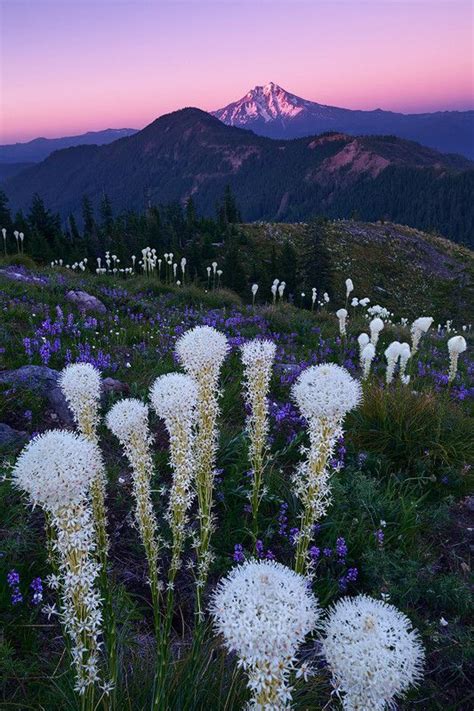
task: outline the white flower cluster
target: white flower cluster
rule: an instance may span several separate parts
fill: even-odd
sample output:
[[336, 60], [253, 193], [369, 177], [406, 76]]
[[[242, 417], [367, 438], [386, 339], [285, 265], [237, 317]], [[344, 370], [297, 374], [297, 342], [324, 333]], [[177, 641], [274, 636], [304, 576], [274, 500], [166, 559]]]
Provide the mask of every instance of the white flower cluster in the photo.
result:
[[89, 686], [99, 681], [99, 656], [102, 621], [101, 598], [97, 585], [100, 569], [95, 554], [96, 549], [94, 529], [90, 507], [82, 504], [67, 507], [53, 515], [51, 522], [56, 532], [56, 536], [52, 546], [58, 561], [59, 588], [61, 596], [61, 609], [60, 618], [72, 642], [71, 655], [76, 671], [76, 690], [83, 696]]
[[244, 398], [250, 410], [246, 423], [247, 432], [249, 437], [249, 457], [253, 472], [251, 497], [253, 517], [255, 522], [262, 493], [262, 482], [266, 453], [269, 428], [268, 413], [268, 396], [273, 364], [276, 352], [276, 345], [270, 340], [253, 339], [241, 347], [244, 370]]
[[51, 546], [56, 555], [58, 567], [58, 585], [61, 595], [61, 618], [66, 630], [72, 641], [71, 653], [76, 670], [76, 690], [81, 694], [99, 678], [98, 660], [99, 640], [102, 618], [99, 592], [94, 588], [99, 572], [99, 566], [95, 558], [96, 545], [88, 494], [94, 481], [102, 475], [103, 465], [100, 452], [96, 444], [83, 436], [66, 431], [48, 431], [34, 438], [22, 451], [13, 470], [13, 483], [28, 494], [32, 502], [40, 505], [50, 514], [50, 522], [56, 534]]
[[327, 363], [306, 368], [300, 375], [292, 388], [292, 395], [305, 419], [309, 420], [313, 418], [342, 419], [345, 414], [357, 406], [361, 398], [361, 385], [349, 373], [345, 368], [332, 363]]
[[137, 399], [133, 398], [127, 398], [119, 401], [115, 404], [107, 414], [106, 419], [106, 425], [119, 440], [124, 447], [130, 446], [130, 442], [136, 437], [145, 440], [148, 445], [151, 441], [148, 424], [148, 408], [144, 403]]
[[433, 322], [433, 317], [418, 317], [412, 324], [411, 328], [412, 342], [412, 346], [411, 351], [413, 355], [418, 349], [419, 343], [423, 334], [427, 332], [431, 326]]
[[[378, 317], [385, 321], [389, 321], [391, 316], [393, 315], [388, 309], [377, 304], [368, 308], [367, 311], [368, 314], [373, 317]], [[371, 300], [367, 300], [368, 303]]]
[[164, 419], [170, 441], [170, 459], [173, 472], [173, 481], [170, 493], [168, 517], [173, 537], [172, 557], [168, 579], [172, 582], [181, 564], [181, 559], [186, 533], [187, 515], [193, 499], [192, 482], [195, 471], [195, 459], [194, 446], [198, 393], [196, 383], [190, 376], [179, 373], [170, 373], [157, 378], [150, 391], [150, 398], [157, 415]]
[[218, 585], [212, 596], [210, 607], [217, 633], [222, 634], [228, 651], [236, 653], [239, 658], [239, 663], [249, 675], [249, 685], [253, 695], [251, 709], [287, 709], [291, 700], [291, 688], [288, 682], [290, 673], [295, 669], [297, 650], [307, 634], [314, 630], [321, 614], [316, 599], [308, 587], [307, 579], [277, 562], [265, 560], [260, 561], [250, 560], [232, 570]]
[[229, 345], [224, 334], [209, 326], [198, 326], [183, 334], [176, 343], [176, 351], [179, 360], [188, 374], [195, 379], [198, 390], [198, 406], [197, 431], [195, 449], [197, 454], [195, 479], [199, 508], [200, 531], [197, 546], [198, 568], [197, 593], [197, 602], [199, 614], [202, 618], [202, 610], [201, 593], [206, 580], [211, 559], [210, 540], [213, 528], [212, 510], [215, 461], [218, 437], [217, 425], [220, 369], [229, 350]]
[[366, 379], [370, 374], [371, 366], [376, 354], [375, 346], [371, 343], [366, 344], [361, 352], [360, 359], [361, 357], [361, 366], [363, 370], [363, 379]]
[[356, 407], [361, 399], [362, 391], [360, 383], [351, 377], [347, 370], [335, 364], [324, 364], [317, 366], [311, 366], [301, 373], [292, 388], [292, 395], [307, 422], [309, 438], [309, 448], [303, 447], [302, 452], [306, 458], [297, 466], [293, 479], [295, 493], [303, 504], [303, 508], [297, 541], [295, 571], [300, 572], [309, 571], [309, 563], [307, 553], [315, 522], [326, 513], [330, 500], [330, 480], [331, 472], [327, 465], [338, 439], [342, 434], [342, 421], [347, 412]]
[[392, 341], [386, 349], [384, 354], [387, 362], [386, 377], [386, 383], [389, 384], [391, 383], [394, 377], [396, 367], [398, 363], [401, 353], [401, 344], [397, 341]]
[[371, 337], [371, 344], [375, 347], [377, 346], [378, 340], [381, 332], [384, 328], [384, 323], [381, 317], [375, 317], [370, 321], [369, 326]]
[[459, 335], [458, 336], [454, 336], [448, 340], [448, 349], [450, 361], [449, 382], [452, 382], [456, 377], [459, 355], [467, 349], [467, 344], [465, 338]]
[[107, 414], [106, 423], [111, 432], [118, 438], [130, 463], [132, 469], [133, 491], [136, 502], [136, 518], [140, 534], [146, 553], [149, 569], [154, 604], [158, 604], [157, 599], [159, 589], [158, 572], [158, 527], [152, 503], [150, 481], [153, 470], [153, 462], [150, 449], [152, 439], [148, 424], [148, 407], [142, 402], [133, 398], [127, 398], [116, 403]]
[[75, 421], [81, 433], [91, 439], [96, 439], [96, 430], [98, 423], [98, 412], [101, 390], [101, 376], [99, 371], [92, 365], [88, 363], [77, 363], [66, 366], [60, 374], [59, 385], [71, 409]]
[[203, 373], [208, 373], [217, 380], [218, 375], [223, 362], [229, 350], [229, 347], [226, 336], [212, 327], [208, 326], [197, 326], [182, 335], [178, 340], [176, 344], [176, 352], [181, 363], [188, 374], [194, 377], [199, 381], [202, 377]]
[[101, 455], [97, 446], [83, 436], [68, 431], [57, 430], [38, 435], [30, 441], [22, 451], [14, 467], [12, 475], [14, 484], [28, 494], [33, 504], [38, 504], [49, 512], [53, 512], [65, 506], [79, 503], [88, 497], [90, 487], [95, 478], [103, 474], [103, 464]]
[[340, 308], [336, 313], [336, 317], [338, 318], [339, 324], [339, 331], [341, 336], [345, 336], [346, 334], [346, 322], [348, 314], [347, 310], [344, 308]]
[[344, 694], [344, 708], [350, 711], [383, 711], [387, 705], [393, 705], [393, 698], [403, 693], [420, 678], [424, 655], [418, 634], [412, 627], [409, 619], [394, 606], [364, 595], [353, 598], [345, 597], [333, 607], [323, 627], [322, 651], [332, 672], [334, 685]]

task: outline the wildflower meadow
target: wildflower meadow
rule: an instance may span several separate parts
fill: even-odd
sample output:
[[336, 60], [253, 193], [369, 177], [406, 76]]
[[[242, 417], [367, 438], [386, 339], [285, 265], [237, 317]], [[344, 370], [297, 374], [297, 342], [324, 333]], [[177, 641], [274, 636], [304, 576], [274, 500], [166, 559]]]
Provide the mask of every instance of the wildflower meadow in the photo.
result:
[[462, 321], [441, 319], [435, 309], [410, 315], [387, 306], [377, 291], [360, 292], [355, 275], [335, 276], [331, 291], [313, 289], [305, 301], [292, 298], [279, 276], [265, 290], [252, 280], [244, 298], [225, 288], [226, 274], [214, 260], [197, 282], [187, 278], [186, 259], [146, 249], [124, 266], [109, 253], [92, 265], [85, 260], [69, 265], [59, 259], [41, 268], [22, 254], [24, 237], [18, 235], [18, 259], [0, 264], [2, 315], [0, 389], [2, 440], [0, 583], [3, 628], [0, 637], [0, 708], [49, 711], [243, 709], [338, 709], [376, 711], [393, 708], [467, 711], [474, 706], [470, 552], [472, 547], [473, 377], [471, 313]]

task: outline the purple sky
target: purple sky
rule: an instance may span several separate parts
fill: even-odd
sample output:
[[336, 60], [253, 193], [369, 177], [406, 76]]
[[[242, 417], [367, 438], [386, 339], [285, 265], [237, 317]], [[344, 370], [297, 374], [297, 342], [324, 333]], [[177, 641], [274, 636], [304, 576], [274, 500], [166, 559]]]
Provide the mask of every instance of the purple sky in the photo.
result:
[[473, 108], [473, 4], [466, 0], [171, 0], [0, 0], [1, 53], [0, 78], [0, 143], [28, 140], [37, 136], [61, 136], [112, 127], [142, 127], [163, 113], [192, 104], [210, 111], [243, 96], [253, 86], [273, 81], [297, 95], [323, 103], [351, 108], [381, 108], [407, 112]]

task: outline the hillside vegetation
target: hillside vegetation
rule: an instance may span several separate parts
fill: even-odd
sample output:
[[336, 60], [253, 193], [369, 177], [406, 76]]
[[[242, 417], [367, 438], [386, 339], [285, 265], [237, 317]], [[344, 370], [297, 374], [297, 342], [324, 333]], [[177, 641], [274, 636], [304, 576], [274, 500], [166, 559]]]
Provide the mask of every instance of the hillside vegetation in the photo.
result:
[[29, 208], [35, 194], [39, 194], [48, 208], [66, 220], [70, 214], [78, 218], [85, 195], [97, 209], [106, 193], [115, 214], [175, 202], [183, 205], [191, 196], [200, 214], [210, 218], [226, 186], [231, 185], [245, 221], [259, 220], [296, 222], [322, 215], [332, 218], [348, 218], [355, 214], [366, 220], [388, 219], [428, 230], [435, 229], [457, 242], [471, 244], [474, 232], [474, 209], [470, 200], [474, 187], [473, 163], [465, 157], [440, 153], [415, 143], [392, 136], [352, 136], [334, 133], [288, 141], [265, 138], [248, 131], [229, 126], [199, 109], [188, 108], [161, 117], [135, 134], [104, 146], [80, 146], [54, 152], [44, 161], [5, 181], [3, 185], [14, 210]]

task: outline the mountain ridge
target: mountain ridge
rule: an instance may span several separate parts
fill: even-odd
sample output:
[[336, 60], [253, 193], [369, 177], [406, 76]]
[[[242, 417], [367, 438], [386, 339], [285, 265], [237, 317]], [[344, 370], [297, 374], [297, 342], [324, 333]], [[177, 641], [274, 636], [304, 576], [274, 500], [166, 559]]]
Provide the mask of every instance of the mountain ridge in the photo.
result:
[[38, 137], [27, 142], [17, 142], [13, 144], [6, 144], [0, 145], [0, 163], [4, 164], [32, 162], [39, 162], [43, 160], [54, 151], [76, 146], [81, 145], [103, 145], [133, 134], [137, 132], [137, 129], [124, 128], [118, 129], [107, 128], [99, 131], [89, 131], [78, 135], [53, 138]]
[[349, 109], [322, 104], [302, 98], [284, 89], [273, 81], [263, 86], [258, 85], [238, 100], [210, 113], [228, 125], [251, 129], [257, 134], [275, 138], [291, 139], [331, 131], [340, 131], [354, 135], [390, 134], [418, 142], [443, 152], [459, 153], [474, 159], [474, 110], [426, 112], [417, 114], [400, 113], [378, 109], [369, 111]]
[[[163, 204], [174, 201], [183, 202], [192, 196], [202, 214], [213, 214], [226, 185], [231, 185], [246, 220], [272, 219], [299, 221], [317, 213], [335, 217], [348, 217], [346, 203], [367, 219], [373, 219], [370, 205], [377, 205], [376, 219], [383, 216], [422, 228], [427, 226], [441, 228], [444, 224], [436, 212], [418, 220], [418, 212], [427, 211], [426, 203], [436, 191], [449, 192], [450, 197], [446, 209], [447, 215], [458, 211], [458, 203], [471, 186], [474, 175], [474, 163], [463, 157], [442, 154], [420, 145], [394, 137], [366, 136], [357, 137], [333, 133], [288, 141], [259, 136], [251, 131], [228, 126], [200, 109], [189, 107], [160, 117], [139, 132], [104, 146], [90, 145], [56, 151], [44, 161], [5, 181], [4, 188], [14, 209], [27, 208], [34, 194], [39, 192], [48, 207], [65, 217], [69, 214], [80, 215], [82, 196], [87, 194], [96, 206], [106, 191], [115, 210], [144, 210], [150, 204]], [[448, 222], [444, 233], [458, 240], [470, 231], [470, 224], [462, 214], [457, 235]], [[417, 195], [402, 196], [412, 183], [417, 185]], [[413, 207], [413, 217], [403, 220], [408, 204]]]

